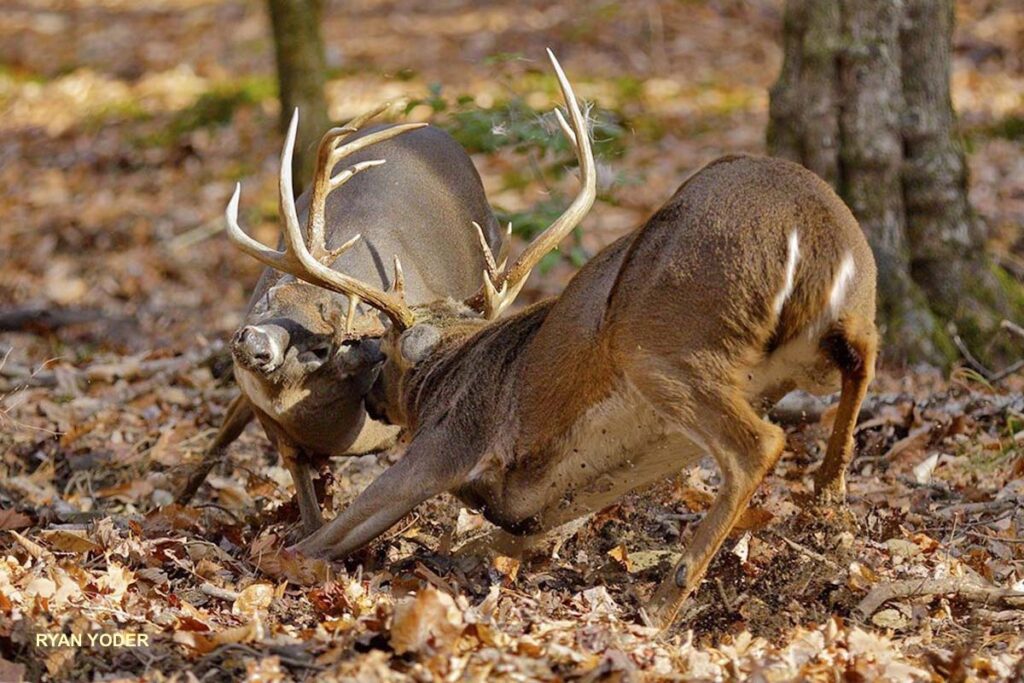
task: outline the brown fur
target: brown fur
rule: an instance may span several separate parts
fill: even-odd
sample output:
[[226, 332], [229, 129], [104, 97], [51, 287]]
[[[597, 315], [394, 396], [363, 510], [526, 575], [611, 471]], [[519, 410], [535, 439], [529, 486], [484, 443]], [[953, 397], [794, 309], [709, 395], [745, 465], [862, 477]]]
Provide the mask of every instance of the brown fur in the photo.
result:
[[[383, 395], [389, 412], [412, 430], [403, 461], [386, 472], [339, 517], [297, 547], [305, 553], [342, 556], [371, 539], [419, 501], [449, 489], [510, 532], [541, 531], [588, 512], [628, 490], [670, 474], [687, 462], [687, 442], [713, 455], [724, 477], [721, 490], [674, 573], [657, 592], [652, 605], [662, 623], [670, 622], [683, 599], [699, 583], [710, 560], [785, 447], [783, 432], [760, 417], [756, 408], [795, 387], [824, 392], [843, 387], [837, 426], [816, 482], [820, 492], [841, 498], [842, 471], [852, 452], [852, 426], [875, 360], [874, 303], [875, 268], [867, 243], [848, 209], [822, 181], [797, 165], [776, 159], [732, 156], [713, 162], [690, 178], [644, 226], [607, 247], [579, 272], [560, 297], [488, 325], [449, 303], [418, 309], [417, 324], [437, 328], [439, 340], [433, 352], [413, 365], [402, 361], [399, 333], [391, 332]], [[788, 297], [782, 300], [793, 230], [800, 245]], [[849, 260], [849, 280], [841, 279], [844, 258]], [[659, 447], [666, 443], [679, 448], [677, 454]]]

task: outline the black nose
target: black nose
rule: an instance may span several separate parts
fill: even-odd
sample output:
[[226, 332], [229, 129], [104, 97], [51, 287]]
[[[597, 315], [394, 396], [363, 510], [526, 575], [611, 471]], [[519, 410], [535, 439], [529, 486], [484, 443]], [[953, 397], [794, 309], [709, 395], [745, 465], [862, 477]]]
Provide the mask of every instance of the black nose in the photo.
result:
[[245, 326], [236, 335], [233, 346], [236, 358], [245, 366], [263, 372], [270, 372], [278, 368], [283, 362], [285, 348], [287, 341], [284, 337], [283, 330], [274, 326]]

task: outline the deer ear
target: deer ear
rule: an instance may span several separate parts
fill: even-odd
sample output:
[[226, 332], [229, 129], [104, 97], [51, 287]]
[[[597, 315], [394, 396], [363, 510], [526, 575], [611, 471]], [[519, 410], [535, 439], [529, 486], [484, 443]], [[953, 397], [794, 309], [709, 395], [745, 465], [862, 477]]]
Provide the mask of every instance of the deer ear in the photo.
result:
[[416, 364], [430, 354], [441, 339], [440, 331], [434, 326], [427, 324], [419, 324], [406, 331], [401, 337], [399, 344], [401, 354], [405, 361], [411, 364]]

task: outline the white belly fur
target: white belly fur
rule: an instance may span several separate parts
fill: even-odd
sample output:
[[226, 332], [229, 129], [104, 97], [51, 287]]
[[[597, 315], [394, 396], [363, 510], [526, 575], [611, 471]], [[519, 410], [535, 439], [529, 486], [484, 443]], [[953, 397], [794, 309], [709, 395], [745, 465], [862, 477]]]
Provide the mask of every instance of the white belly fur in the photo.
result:
[[524, 518], [539, 514], [543, 519], [542, 526], [549, 527], [606, 505], [628, 491], [679, 471], [703, 454], [703, 450], [671, 424], [629, 383], [625, 382], [609, 397], [590, 408], [563, 439], [557, 453], [548, 456], [553, 465], [546, 478], [548, 485], [521, 487], [505, 500], [513, 517]]
[[252, 403], [263, 412], [269, 416], [279, 418], [285, 415], [311, 392], [306, 388], [278, 391], [274, 397], [269, 396], [263, 384], [244, 369], [236, 366], [235, 375], [240, 387]]

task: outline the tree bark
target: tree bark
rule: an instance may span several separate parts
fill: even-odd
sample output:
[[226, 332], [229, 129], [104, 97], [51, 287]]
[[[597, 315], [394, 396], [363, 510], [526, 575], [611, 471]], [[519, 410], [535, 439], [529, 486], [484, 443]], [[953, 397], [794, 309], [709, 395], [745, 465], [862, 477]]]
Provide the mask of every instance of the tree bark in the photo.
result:
[[971, 210], [967, 195], [969, 183], [964, 145], [959, 133], [950, 90], [951, 52], [955, 10], [953, 0], [906, 0], [906, 16], [900, 38], [903, 49], [903, 90], [906, 103], [903, 119], [904, 162], [903, 191], [906, 203], [908, 236], [911, 247], [910, 273], [927, 295], [934, 311], [942, 318], [953, 321], [966, 343], [983, 355], [1012, 350], [1013, 340], [1005, 336], [992, 336], [1002, 319], [1019, 317], [1024, 310], [1021, 287], [985, 254], [986, 227]]
[[775, 155], [801, 163], [834, 186], [839, 180], [838, 161], [839, 130], [838, 85], [835, 76], [841, 16], [838, 3], [797, 0], [787, 3], [784, 16], [784, 63], [779, 79], [771, 91], [768, 136], [769, 145]]
[[845, 200], [862, 225], [874, 252], [879, 271], [879, 323], [886, 340], [886, 357], [904, 360], [946, 363], [957, 353], [944, 324], [950, 321], [977, 344], [997, 327], [1001, 317], [1013, 317], [1020, 290], [1008, 275], [1002, 276], [984, 253], [984, 235], [968, 204], [966, 166], [950, 95], [950, 59], [953, 23], [953, 0], [787, 0], [783, 31], [784, 63], [771, 95], [768, 143], [770, 153], [798, 161], [825, 178]]
[[294, 191], [297, 196], [311, 177], [319, 140], [329, 126], [324, 89], [326, 71], [323, 42], [320, 30], [322, 11], [322, 0], [268, 0], [269, 13], [272, 25], [281, 105], [280, 126], [282, 132], [286, 131], [295, 108], [299, 108], [300, 114], [297, 138], [292, 166]]

